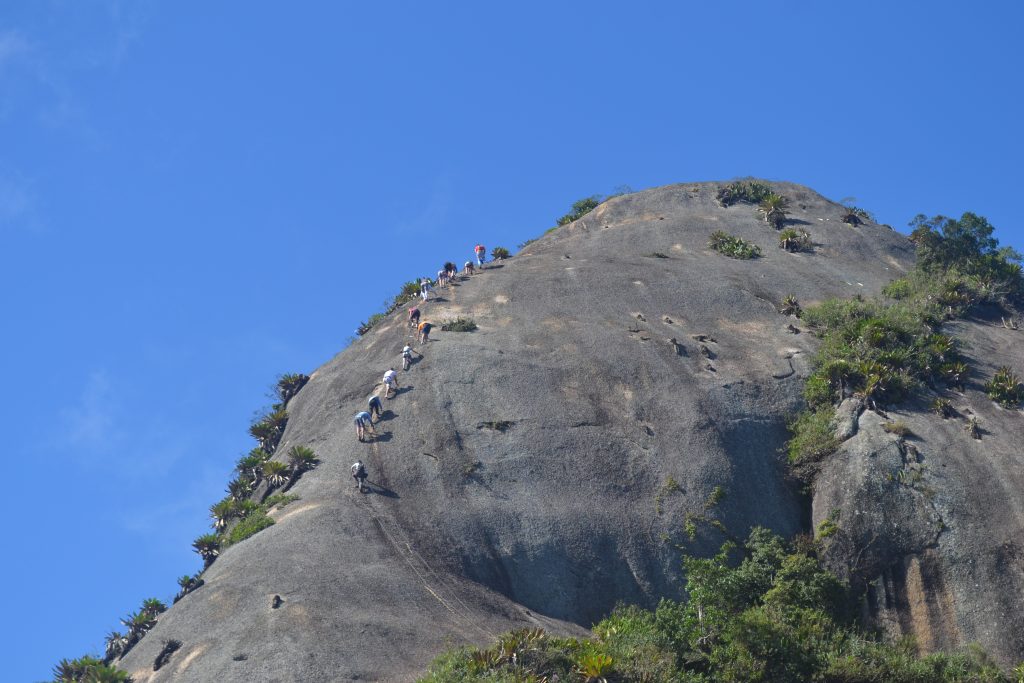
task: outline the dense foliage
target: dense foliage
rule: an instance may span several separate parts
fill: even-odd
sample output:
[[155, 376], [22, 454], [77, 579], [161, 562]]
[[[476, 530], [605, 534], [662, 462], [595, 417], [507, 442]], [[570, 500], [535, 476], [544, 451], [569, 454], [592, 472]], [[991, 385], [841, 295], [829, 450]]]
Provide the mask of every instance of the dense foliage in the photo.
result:
[[769, 197], [773, 192], [770, 186], [764, 183], [756, 181], [736, 181], [720, 189], [717, 194], [718, 200], [724, 208], [740, 202], [754, 204], [759, 204]]
[[[1021, 303], [1024, 290], [1019, 254], [1009, 248], [1000, 248], [986, 219], [967, 212], [959, 219], [917, 217], [911, 224], [917, 259], [915, 269], [903, 278], [895, 280], [883, 290], [884, 296], [871, 299], [831, 300], [803, 311], [802, 320], [823, 340], [804, 390], [808, 409], [792, 423], [793, 438], [789, 443], [789, 458], [796, 464], [816, 461], [829, 454], [837, 445], [831, 430], [832, 406], [853, 395], [871, 404], [896, 404], [927, 388], [939, 393], [949, 389], [961, 390], [969, 369], [954, 340], [940, 330], [945, 321], [965, 316], [984, 305], [1010, 308]], [[1004, 371], [986, 385], [992, 399], [1013, 408], [1024, 398], [1024, 387]]]
[[743, 260], [756, 258], [761, 255], [759, 247], [736, 236], [728, 234], [722, 231], [715, 231], [709, 238], [708, 246], [713, 250], [730, 257]]
[[713, 558], [684, 557], [688, 598], [682, 601], [662, 600], [655, 611], [622, 606], [594, 627], [592, 640], [550, 637], [539, 630], [521, 630], [507, 634], [489, 649], [454, 649], [436, 658], [422, 682], [427, 683], [540, 681], [703, 682], [771, 682], [826, 681], [852, 683], [884, 681], [918, 683], [1009, 681], [980, 651], [918, 657], [911, 642], [887, 645], [855, 628], [846, 610], [846, 590], [836, 577], [822, 568], [808, 543], [789, 544], [765, 529], [755, 528], [743, 544], [726, 543]]
[[595, 195], [578, 200], [572, 204], [570, 212], [558, 218], [556, 222], [558, 226], [563, 226], [579, 219], [600, 205], [602, 199], [599, 195]]

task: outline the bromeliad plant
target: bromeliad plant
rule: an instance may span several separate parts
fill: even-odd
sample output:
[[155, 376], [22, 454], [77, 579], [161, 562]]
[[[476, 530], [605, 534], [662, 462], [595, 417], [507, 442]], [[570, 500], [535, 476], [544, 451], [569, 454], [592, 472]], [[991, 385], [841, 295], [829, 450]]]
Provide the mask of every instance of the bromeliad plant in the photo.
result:
[[220, 537], [216, 534], [204, 534], [196, 539], [192, 545], [194, 551], [200, 555], [204, 562], [204, 568], [208, 568], [213, 562], [219, 554], [221, 545]]
[[273, 454], [284, 432], [287, 421], [287, 414], [283, 407], [278, 407], [264, 415], [251, 425], [249, 431], [250, 435], [257, 440], [259, 447], [268, 453]]
[[319, 462], [315, 453], [311, 448], [299, 445], [295, 445], [290, 448], [287, 454], [288, 464], [291, 470], [291, 475], [293, 479], [299, 477], [304, 472], [316, 466]]
[[779, 312], [784, 315], [792, 315], [795, 317], [800, 318], [802, 313], [802, 309], [798, 299], [794, 294], [787, 294], [784, 298], [779, 309]]
[[288, 472], [288, 467], [285, 463], [271, 460], [263, 464], [263, 474], [269, 485], [273, 488], [282, 486], [288, 482], [290, 478]]
[[758, 209], [762, 214], [766, 223], [767, 223], [777, 230], [781, 229], [784, 225], [786, 221], [786, 210], [789, 204], [788, 199], [782, 195], [772, 192], [763, 198], [760, 203]]
[[1004, 366], [998, 369], [990, 381], [986, 383], [985, 388], [989, 398], [1001, 406], [1010, 409], [1017, 408], [1024, 399], [1024, 386], [1011, 368]]
[[759, 247], [736, 236], [730, 235], [722, 231], [716, 231], [709, 237], [708, 247], [728, 257], [744, 260], [756, 258], [760, 256], [760, 249]]
[[779, 233], [779, 247], [784, 249], [789, 252], [793, 252], [810, 251], [812, 243], [810, 234], [805, 230], [798, 230], [791, 228], [786, 228]]
[[742, 202], [752, 204], [757, 204], [761, 202], [772, 193], [771, 186], [757, 181], [736, 181], [720, 189], [717, 194], [717, 199], [724, 208], [734, 204]]

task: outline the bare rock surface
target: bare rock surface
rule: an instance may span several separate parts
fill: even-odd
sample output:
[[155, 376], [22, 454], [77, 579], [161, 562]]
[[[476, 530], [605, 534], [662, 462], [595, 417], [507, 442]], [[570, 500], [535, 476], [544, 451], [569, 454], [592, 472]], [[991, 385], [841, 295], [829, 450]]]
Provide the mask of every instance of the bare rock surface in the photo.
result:
[[[362, 445], [353, 437], [352, 418], [411, 337], [400, 310], [320, 368], [288, 406], [290, 418], [280, 449], [296, 444], [311, 446], [323, 461], [290, 490], [302, 499], [274, 513], [278, 524], [226, 550], [204, 575], [205, 585], [175, 604], [121, 663], [138, 682], [412, 680], [447, 645], [488, 642], [501, 630], [540, 626], [554, 633], [581, 634], [621, 601], [649, 606], [682, 593], [678, 544], [686, 513], [701, 514], [713, 489], [721, 485], [727, 497], [710, 512], [738, 535], [757, 523], [788, 535], [808, 527], [807, 503], [785, 474], [786, 419], [801, 407], [801, 391], [817, 341], [777, 308], [788, 293], [805, 305], [833, 296], [871, 295], [912, 266], [912, 245], [883, 225], [843, 225], [842, 208], [798, 184], [772, 183], [791, 200], [791, 219], [813, 235], [814, 252], [793, 254], [777, 248], [777, 234], [745, 203], [722, 209], [714, 199], [719, 183], [673, 185], [615, 198], [483, 272], [443, 290], [422, 308], [427, 321], [471, 317], [480, 328], [471, 334], [436, 330], [385, 409], [376, 440]], [[934, 569], [944, 578], [943, 610], [951, 629], [931, 641], [938, 645], [976, 640], [1022, 657], [1024, 646], [1006, 631], [1022, 614], [1021, 529], [1020, 415], [994, 409], [973, 387], [961, 406], [978, 414], [986, 431], [982, 443], [933, 415], [916, 412], [907, 421], [922, 438], [923, 477], [936, 495], [885, 480], [883, 473], [908, 469], [906, 446], [881, 430], [873, 413], [852, 415], [858, 429], [825, 469], [814, 499], [814, 524], [838, 507], [851, 554], [873, 536], [887, 533], [885, 551], [867, 556], [878, 574], [917, 562], [918, 569], [900, 574], [904, 586]], [[1015, 344], [1020, 373], [1020, 339], [965, 322], [961, 328], [989, 364]], [[762, 246], [763, 258], [740, 262], [707, 250], [708, 235], [722, 229]], [[359, 495], [347, 470], [357, 457], [367, 464], [373, 493]], [[911, 608], [896, 608], [895, 630], [918, 632]], [[157, 672], [152, 663], [170, 638], [183, 644]], [[695, 549], [712, 550], [721, 539], [705, 538]]]

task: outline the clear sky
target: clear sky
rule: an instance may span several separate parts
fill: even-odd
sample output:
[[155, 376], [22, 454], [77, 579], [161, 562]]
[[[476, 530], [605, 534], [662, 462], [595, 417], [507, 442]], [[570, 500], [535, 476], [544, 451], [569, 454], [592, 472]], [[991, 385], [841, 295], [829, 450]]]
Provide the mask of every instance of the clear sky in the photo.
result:
[[190, 541], [208, 529], [208, 506], [220, 498], [236, 457], [251, 447], [246, 428], [278, 373], [311, 371], [344, 347], [355, 328], [406, 280], [436, 271], [443, 260], [466, 260], [475, 242], [511, 247], [546, 230], [577, 198], [616, 189], [751, 175], [802, 182], [833, 199], [848, 197], [900, 229], [917, 213], [958, 215], [967, 209], [989, 217], [1002, 241], [1024, 249], [1020, 224], [1024, 5], [1018, 2], [397, 2], [153, 2], [10, 0], [0, 5], [0, 236], [5, 438], [10, 538], [3, 563], [5, 681], [42, 680], [57, 659], [101, 650], [104, 635], [147, 596], [171, 599], [176, 577], [199, 569]]

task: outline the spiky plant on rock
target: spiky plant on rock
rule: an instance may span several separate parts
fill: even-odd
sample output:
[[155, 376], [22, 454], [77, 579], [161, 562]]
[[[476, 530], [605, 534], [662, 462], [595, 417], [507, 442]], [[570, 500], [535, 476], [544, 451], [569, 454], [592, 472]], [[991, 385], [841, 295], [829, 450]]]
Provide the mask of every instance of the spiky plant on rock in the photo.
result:
[[275, 488], [284, 485], [289, 479], [287, 464], [274, 460], [264, 463], [263, 470], [263, 474], [270, 486]]
[[318, 462], [315, 452], [310, 448], [305, 446], [297, 445], [289, 449], [287, 455], [288, 463], [291, 469], [292, 476], [298, 476], [305, 471], [314, 467]]
[[784, 226], [786, 219], [786, 214], [785, 212], [788, 207], [788, 199], [782, 195], [772, 192], [762, 199], [759, 206], [759, 210], [763, 215], [765, 222], [778, 230]]
[[194, 551], [200, 555], [204, 562], [205, 567], [209, 567], [219, 554], [221, 544], [220, 537], [215, 534], [205, 534], [195, 539], [192, 545]]
[[309, 376], [299, 373], [286, 373], [280, 377], [277, 383], [276, 390], [279, 399], [282, 405], [287, 404], [289, 400], [295, 396], [309, 380]]
[[128, 645], [128, 637], [117, 631], [112, 631], [107, 636], [105, 640], [105, 657], [104, 661], [108, 663], [122, 656], [127, 649]]
[[212, 526], [217, 531], [221, 531], [226, 527], [230, 520], [238, 516], [239, 512], [239, 501], [232, 497], [228, 497], [211, 506], [210, 511], [210, 515], [213, 521]]

